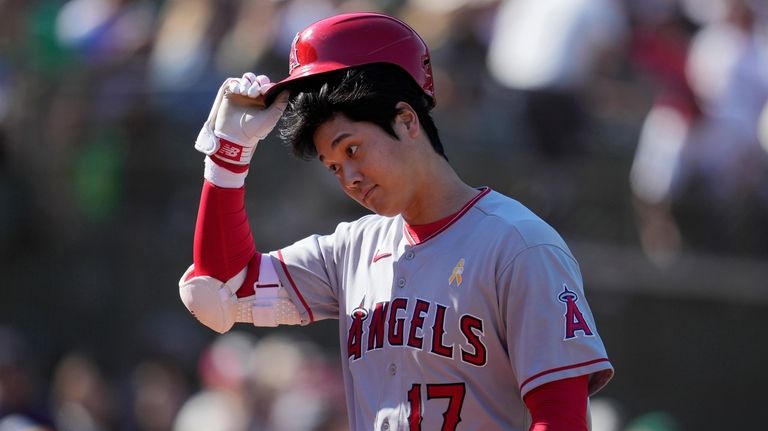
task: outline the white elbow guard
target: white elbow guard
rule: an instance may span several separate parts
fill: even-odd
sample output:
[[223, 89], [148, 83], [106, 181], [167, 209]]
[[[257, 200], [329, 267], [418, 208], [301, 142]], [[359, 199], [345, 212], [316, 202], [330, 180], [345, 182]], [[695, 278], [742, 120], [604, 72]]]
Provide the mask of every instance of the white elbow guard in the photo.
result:
[[265, 254], [261, 260], [259, 278], [254, 286], [255, 294], [247, 297], [238, 298], [235, 293], [243, 283], [246, 275], [246, 268], [225, 283], [208, 276], [190, 277], [193, 265], [186, 271], [179, 282], [180, 296], [186, 307], [201, 323], [219, 333], [227, 332], [237, 322], [251, 323], [257, 326], [273, 327], [282, 324], [299, 324], [301, 320], [297, 309], [280, 283], [269, 256]]
[[186, 307], [201, 323], [219, 333], [227, 332], [237, 320], [238, 314], [244, 313], [243, 308], [248, 309], [249, 305], [244, 301], [238, 299], [235, 293], [245, 279], [246, 269], [244, 269], [226, 283], [209, 276], [200, 276], [190, 277], [194, 267], [190, 266], [179, 281], [179, 293], [182, 301]]

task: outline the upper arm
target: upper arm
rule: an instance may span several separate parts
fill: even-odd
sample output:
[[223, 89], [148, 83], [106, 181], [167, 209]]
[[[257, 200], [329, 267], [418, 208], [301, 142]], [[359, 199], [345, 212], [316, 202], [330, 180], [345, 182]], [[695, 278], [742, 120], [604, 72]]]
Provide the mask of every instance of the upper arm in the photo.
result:
[[[506, 320], [506, 340], [509, 348], [510, 360], [518, 380], [521, 395], [540, 385], [553, 381], [600, 372], [606, 372], [612, 375], [612, 368], [601, 340], [590, 308], [585, 298], [582, 279], [578, 265], [569, 252], [560, 247], [552, 245], [538, 245], [522, 250], [500, 274], [501, 304], [502, 315]], [[607, 379], [589, 389], [595, 393], [603, 384], [607, 383]]]
[[338, 273], [343, 270], [339, 264], [338, 249], [334, 235], [323, 236], [313, 235], [284, 248], [269, 253], [278, 278], [299, 309], [303, 325], [318, 320], [338, 317], [338, 293], [340, 286]]

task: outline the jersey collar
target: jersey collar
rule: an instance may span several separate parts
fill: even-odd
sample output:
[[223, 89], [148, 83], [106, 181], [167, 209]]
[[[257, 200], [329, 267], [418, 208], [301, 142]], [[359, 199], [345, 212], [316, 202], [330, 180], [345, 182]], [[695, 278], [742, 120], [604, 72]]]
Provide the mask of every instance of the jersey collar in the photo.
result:
[[441, 219], [431, 223], [420, 225], [410, 225], [404, 222], [404, 232], [407, 240], [410, 245], [415, 245], [423, 243], [437, 235], [446, 229], [458, 220], [477, 202], [492, 190], [488, 187], [483, 187], [478, 194], [463, 206], [460, 210]]

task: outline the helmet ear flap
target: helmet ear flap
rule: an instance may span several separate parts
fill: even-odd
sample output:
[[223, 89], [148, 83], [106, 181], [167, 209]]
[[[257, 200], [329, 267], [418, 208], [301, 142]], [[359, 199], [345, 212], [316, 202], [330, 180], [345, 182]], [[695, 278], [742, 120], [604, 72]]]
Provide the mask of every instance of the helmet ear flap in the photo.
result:
[[409, 26], [400, 20], [383, 14], [366, 12], [341, 14], [318, 21], [297, 34], [293, 41], [289, 58], [289, 75], [270, 89], [266, 95], [268, 103], [290, 83], [320, 74], [375, 63], [387, 63], [400, 67], [412, 78], [430, 100], [431, 107], [435, 105], [434, 85], [429, 50], [422, 38]]

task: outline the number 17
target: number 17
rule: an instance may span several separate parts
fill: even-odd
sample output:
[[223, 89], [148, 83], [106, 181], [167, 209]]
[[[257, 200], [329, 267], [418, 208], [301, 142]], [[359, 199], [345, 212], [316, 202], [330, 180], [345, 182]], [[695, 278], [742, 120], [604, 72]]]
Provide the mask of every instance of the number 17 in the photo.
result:
[[[447, 410], [443, 413], [443, 424], [440, 431], [453, 431], [461, 420], [461, 411], [466, 392], [465, 383], [444, 384], [426, 384], [427, 399], [444, 398], [449, 398]], [[411, 410], [409, 417], [409, 426], [411, 431], [421, 431], [421, 423], [423, 419], [422, 412], [422, 405], [421, 384], [413, 384], [407, 394]]]

